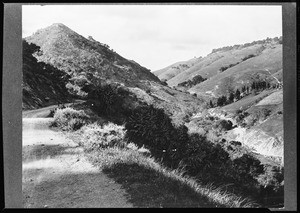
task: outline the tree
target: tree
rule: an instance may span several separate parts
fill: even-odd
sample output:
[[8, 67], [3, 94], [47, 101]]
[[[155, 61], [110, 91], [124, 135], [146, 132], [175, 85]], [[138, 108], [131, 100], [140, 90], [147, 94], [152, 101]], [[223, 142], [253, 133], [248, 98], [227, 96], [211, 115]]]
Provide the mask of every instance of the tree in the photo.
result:
[[235, 97], [238, 101], [240, 98], [240, 91], [237, 89], [235, 93]]
[[210, 108], [213, 108], [214, 106], [212, 102], [212, 101], [211, 99], [209, 104]]
[[246, 87], [244, 85], [242, 88], [242, 89], [243, 94], [246, 90]]
[[249, 87], [247, 85], [246, 89], [248, 95], [249, 92]]
[[256, 86], [255, 82], [252, 82], [251, 88], [252, 90], [256, 90]]
[[234, 96], [235, 97], [233, 93], [231, 92], [228, 99], [231, 104], [234, 100]]
[[220, 96], [217, 100], [217, 106], [222, 106], [223, 104], [222, 96], [221, 98]]

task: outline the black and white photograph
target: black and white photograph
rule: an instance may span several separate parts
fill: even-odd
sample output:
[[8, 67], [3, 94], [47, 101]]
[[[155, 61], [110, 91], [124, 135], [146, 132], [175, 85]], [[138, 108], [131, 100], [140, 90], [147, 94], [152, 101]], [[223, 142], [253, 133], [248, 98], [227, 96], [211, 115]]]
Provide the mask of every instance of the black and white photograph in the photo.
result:
[[284, 188], [285, 184], [284, 165], [284, 128], [283, 91], [286, 85], [283, 81], [283, 56], [282, 5], [178, 4], [120, 4], [68, 4], [22, 5], [22, 204], [24, 208], [273, 208], [284, 208]]

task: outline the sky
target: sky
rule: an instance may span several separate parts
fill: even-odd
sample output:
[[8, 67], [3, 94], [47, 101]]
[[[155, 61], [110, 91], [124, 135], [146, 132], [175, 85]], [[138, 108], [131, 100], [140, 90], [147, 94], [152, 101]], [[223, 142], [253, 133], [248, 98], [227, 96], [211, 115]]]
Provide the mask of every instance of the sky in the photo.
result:
[[122, 4], [116, 5], [94, 5], [83, 4], [79, 5], [22, 5], [22, 37], [31, 36], [35, 31], [49, 26], [55, 23], [62, 23], [84, 37], [92, 36], [97, 41], [107, 44], [119, 54], [127, 59], [135, 61], [141, 65], [153, 71], [163, 68], [179, 61], [184, 61], [196, 57], [205, 56], [213, 50], [211, 49], [251, 42], [257, 40], [282, 36], [282, 19], [281, 6], [269, 5], [192, 5], [185, 4], [183, 5], [126, 5]]

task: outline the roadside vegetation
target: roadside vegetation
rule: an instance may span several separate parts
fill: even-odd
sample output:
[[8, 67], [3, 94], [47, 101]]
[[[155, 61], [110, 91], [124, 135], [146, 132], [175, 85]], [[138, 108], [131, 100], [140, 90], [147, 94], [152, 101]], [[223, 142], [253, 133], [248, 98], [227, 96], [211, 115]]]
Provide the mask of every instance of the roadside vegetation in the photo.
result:
[[167, 165], [171, 155], [167, 159], [158, 154], [160, 148], [156, 148], [155, 155], [148, 153], [144, 147], [152, 147], [146, 144], [136, 144], [129, 140], [128, 130], [122, 125], [118, 125], [108, 122], [101, 124], [96, 123], [84, 125], [79, 129], [72, 125], [72, 119], [65, 119], [66, 117], [77, 118], [80, 114], [83, 124], [86, 117], [81, 116], [84, 113], [68, 108], [57, 110], [54, 115], [56, 125], [65, 130], [72, 131], [72, 136], [75, 142], [83, 147], [88, 157], [94, 165], [100, 167], [106, 173], [124, 186], [132, 196], [133, 201], [137, 206], [144, 207], [254, 207], [255, 203], [249, 199], [245, 199], [232, 193], [227, 192], [220, 187], [214, 187], [213, 184], [203, 184], [187, 174], [187, 169], [178, 167], [172, 169]]

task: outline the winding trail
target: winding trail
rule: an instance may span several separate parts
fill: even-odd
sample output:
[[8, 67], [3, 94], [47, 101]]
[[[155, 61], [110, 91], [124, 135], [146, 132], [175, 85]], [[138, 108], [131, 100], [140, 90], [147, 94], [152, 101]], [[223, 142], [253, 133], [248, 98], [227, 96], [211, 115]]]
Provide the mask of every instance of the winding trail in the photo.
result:
[[22, 179], [23, 201], [24, 208], [77, 208], [134, 207], [128, 201], [125, 189], [121, 188], [121, 185], [115, 182], [100, 170], [92, 165], [87, 160], [84, 155], [83, 149], [66, 137], [62, 133], [49, 128], [49, 124], [53, 118], [48, 118], [42, 117], [49, 114], [50, 109], [56, 106], [51, 106], [42, 109], [34, 110], [23, 113], [23, 151], [22, 155], [23, 175]]

